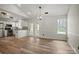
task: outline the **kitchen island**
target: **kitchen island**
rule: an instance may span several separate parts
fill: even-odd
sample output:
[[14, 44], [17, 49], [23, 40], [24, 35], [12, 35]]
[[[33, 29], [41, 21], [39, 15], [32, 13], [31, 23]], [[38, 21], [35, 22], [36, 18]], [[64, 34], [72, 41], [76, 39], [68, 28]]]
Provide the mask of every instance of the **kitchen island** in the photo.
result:
[[27, 36], [27, 30], [23, 29], [18, 29], [14, 31], [15, 33], [15, 37], [17, 38], [21, 38]]

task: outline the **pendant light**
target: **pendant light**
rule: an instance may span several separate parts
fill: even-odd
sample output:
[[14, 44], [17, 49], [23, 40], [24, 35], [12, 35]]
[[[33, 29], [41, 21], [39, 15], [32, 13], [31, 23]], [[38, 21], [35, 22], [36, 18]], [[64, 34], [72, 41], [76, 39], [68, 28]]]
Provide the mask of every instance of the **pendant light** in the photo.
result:
[[[47, 15], [48, 15], [48, 11], [45, 11], [42, 13], [42, 8], [43, 7], [39, 6], [39, 15], [38, 19], [41, 20], [42, 20], [42, 14], [44, 15], [44, 14]], [[44, 10], [44, 7], [43, 8]]]

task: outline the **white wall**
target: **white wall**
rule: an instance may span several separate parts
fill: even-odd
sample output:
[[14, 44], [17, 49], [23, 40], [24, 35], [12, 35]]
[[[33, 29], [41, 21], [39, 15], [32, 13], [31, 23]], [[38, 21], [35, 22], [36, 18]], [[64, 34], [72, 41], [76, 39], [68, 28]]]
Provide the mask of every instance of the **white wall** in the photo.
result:
[[71, 5], [68, 15], [68, 40], [69, 44], [74, 48], [72, 49], [75, 49], [78, 54], [79, 52], [78, 48], [79, 44], [79, 5]]
[[[45, 16], [44, 17], [41, 21], [40, 19], [40, 37], [48, 38], [51, 39], [55, 39], [66, 40], [67, 36], [63, 34], [58, 34], [57, 31], [58, 27], [57, 20], [61, 18], [66, 18], [66, 16], [47, 16], [49, 15]], [[42, 35], [43, 33], [44, 35], [45, 36]]]
[[[48, 16], [44, 16], [43, 15], [42, 20], [36, 19], [32, 20], [27, 23], [31, 24], [29, 23], [34, 23], [34, 28], [37, 22], [37, 25], [38, 23], [40, 27], [39, 28], [39, 37], [52, 39], [56, 39], [63, 40], [67, 40], [67, 35], [65, 34], [58, 34], [57, 31], [58, 27], [57, 20], [62, 18], [66, 18], [66, 16], [52, 16], [46, 15]], [[43, 35], [44, 33], [44, 37]], [[30, 27], [30, 26], [29, 25], [29, 27]], [[34, 31], [35, 31], [35, 30], [34, 29]], [[35, 33], [34, 32], [34, 34], [35, 34]]]

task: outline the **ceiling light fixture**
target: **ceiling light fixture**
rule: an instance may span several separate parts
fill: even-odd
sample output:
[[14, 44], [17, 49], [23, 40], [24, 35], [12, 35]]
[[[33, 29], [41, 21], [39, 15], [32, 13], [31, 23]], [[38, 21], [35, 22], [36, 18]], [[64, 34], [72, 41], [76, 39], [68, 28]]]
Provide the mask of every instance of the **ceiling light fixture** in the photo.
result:
[[42, 16], [41, 11], [42, 7], [40, 5], [39, 7], [39, 11], [40, 13], [38, 19], [41, 20], [42, 20]]
[[[39, 8], [39, 17], [37, 17], [37, 19], [42, 20], [42, 13], [43, 15], [42, 11], [42, 7], [41, 6], [37, 7]], [[48, 11], [45, 11], [44, 14], [47, 15], [48, 15]]]

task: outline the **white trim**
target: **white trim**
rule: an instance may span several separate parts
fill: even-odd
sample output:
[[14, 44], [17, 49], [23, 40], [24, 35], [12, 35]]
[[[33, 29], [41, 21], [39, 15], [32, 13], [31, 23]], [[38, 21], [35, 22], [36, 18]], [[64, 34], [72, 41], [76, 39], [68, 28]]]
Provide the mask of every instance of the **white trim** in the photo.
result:
[[79, 36], [79, 34], [74, 33], [70, 32], [67, 33], [75, 36]]
[[53, 36], [51, 37], [42, 36], [38, 36], [38, 37], [43, 38], [52, 39], [63, 40], [68, 40], [66, 38], [54, 37]]
[[[68, 32], [68, 35], [73, 35], [71, 36], [79, 37], [79, 34], [74, 33], [70, 32]], [[69, 42], [68, 40], [68, 44], [69, 44], [76, 54], [78, 54], [77, 50], [75, 50], [77, 49], [73, 47], [72, 44], [69, 43]], [[69, 37], [67, 38], [69, 39]]]
[[76, 54], [78, 54], [76, 50], [69, 42], [68, 40], [69, 47], [70, 46]]

